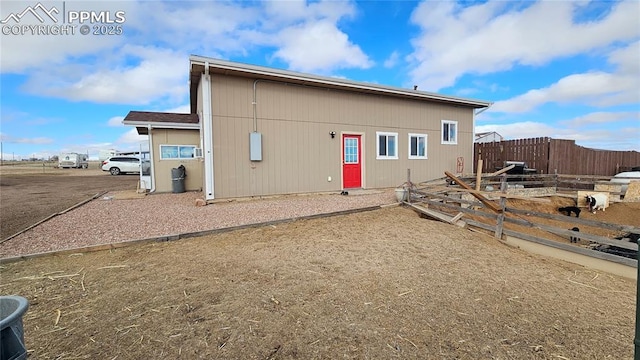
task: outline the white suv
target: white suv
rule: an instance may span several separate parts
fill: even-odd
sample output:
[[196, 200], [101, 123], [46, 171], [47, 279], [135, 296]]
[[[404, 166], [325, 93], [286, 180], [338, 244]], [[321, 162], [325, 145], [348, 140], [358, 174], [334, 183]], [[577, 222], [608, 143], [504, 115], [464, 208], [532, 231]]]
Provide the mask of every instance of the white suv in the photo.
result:
[[102, 164], [102, 171], [109, 171], [111, 175], [117, 175], [125, 173], [140, 173], [140, 159], [136, 157], [121, 156], [117, 156], [106, 160]]

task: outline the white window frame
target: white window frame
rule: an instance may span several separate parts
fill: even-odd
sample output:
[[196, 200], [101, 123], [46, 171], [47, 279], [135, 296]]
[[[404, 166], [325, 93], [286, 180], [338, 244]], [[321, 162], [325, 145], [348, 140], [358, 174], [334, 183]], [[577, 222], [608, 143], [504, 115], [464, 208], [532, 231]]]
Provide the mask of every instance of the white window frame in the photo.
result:
[[[160, 157], [159, 155], [160, 160], [192, 160], [197, 159], [195, 156], [195, 150], [198, 146], [194, 145], [182, 144], [181, 145], [175, 144], [163, 144], [159, 145], [160, 155]], [[173, 158], [168, 158], [163, 156], [163, 147], [177, 147], [178, 149], [178, 157]], [[182, 147], [189, 147], [193, 148], [193, 156], [191, 157], [180, 157], [181, 153], [180, 148]]]
[[[427, 134], [409, 133], [408, 136], [408, 159], [427, 159], [427, 147], [428, 141], [427, 143], [428, 138]], [[411, 152], [411, 141], [413, 137], [418, 138], [424, 138], [424, 155], [412, 155]]]
[[[440, 134], [441, 144], [455, 145], [458, 144], [458, 138], [459, 130], [458, 121], [446, 120], [441, 120], [441, 132]], [[455, 139], [453, 140], [449, 139], [445, 140], [444, 138], [445, 130], [445, 124], [451, 125], [451, 124], [455, 125]]]
[[[381, 160], [389, 160], [398, 159], [398, 143], [399, 139], [398, 137], [398, 133], [390, 132], [376, 132], [376, 159]], [[392, 156], [386, 155], [380, 155], [380, 136], [387, 136], [387, 137], [391, 136], [395, 137], [394, 152], [395, 155]], [[388, 155], [388, 138], [387, 140], [387, 153]]]

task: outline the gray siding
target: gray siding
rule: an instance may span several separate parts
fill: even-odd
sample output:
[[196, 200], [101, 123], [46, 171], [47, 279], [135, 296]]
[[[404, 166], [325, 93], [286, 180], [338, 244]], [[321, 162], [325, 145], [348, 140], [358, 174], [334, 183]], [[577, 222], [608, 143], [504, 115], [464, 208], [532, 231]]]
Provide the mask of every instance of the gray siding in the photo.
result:
[[[212, 77], [212, 105], [215, 178], [215, 197], [220, 198], [325, 191], [341, 191], [341, 133], [362, 134], [364, 158], [363, 169], [364, 174], [363, 187], [370, 188], [396, 187], [406, 180], [406, 169], [411, 169], [413, 181], [417, 182], [444, 176], [444, 170], [456, 171], [456, 157], [464, 157], [466, 167], [470, 168], [473, 145], [473, 112], [471, 108], [449, 106], [430, 102], [261, 81], [257, 85], [257, 129], [262, 135], [263, 162], [249, 162], [249, 134], [253, 129], [253, 79], [216, 75]], [[398, 132], [398, 160], [376, 160], [376, 131]], [[408, 133], [428, 134], [427, 149], [428, 160], [408, 160]], [[442, 145], [440, 141], [442, 119], [458, 121], [458, 145]], [[337, 133], [333, 140], [328, 133], [332, 131]]]

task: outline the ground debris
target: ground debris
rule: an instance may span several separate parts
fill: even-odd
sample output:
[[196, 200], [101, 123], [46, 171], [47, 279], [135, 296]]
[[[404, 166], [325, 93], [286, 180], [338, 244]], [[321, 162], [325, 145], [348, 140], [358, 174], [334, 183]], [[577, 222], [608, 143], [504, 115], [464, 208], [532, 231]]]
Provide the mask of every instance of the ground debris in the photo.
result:
[[[603, 273], [597, 276], [579, 266], [537, 256], [497, 243], [493, 238], [439, 222], [423, 222], [412, 210], [396, 207], [371, 212], [279, 224], [277, 228], [254, 228], [174, 242], [162, 242], [90, 253], [80, 257], [54, 256], [3, 264], [2, 275], [16, 279], [32, 276], [77, 274], [72, 280], [3, 281], [3, 293], [24, 294], [31, 302], [25, 321], [25, 340], [33, 358], [56, 358], [44, 354], [64, 354], [68, 357], [94, 354], [93, 358], [200, 358], [373, 358], [403, 357], [407, 358], [526, 359], [534, 355], [560, 359], [551, 352], [570, 358], [632, 358], [634, 325], [635, 281]], [[601, 290], [570, 283], [569, 279]], [[489, 333], [493, 342], [481, 342]], [[571, 331], [563, 331], [565, 324], [571, 324]], [[563, 344], [561, 350], [550, 344]]]

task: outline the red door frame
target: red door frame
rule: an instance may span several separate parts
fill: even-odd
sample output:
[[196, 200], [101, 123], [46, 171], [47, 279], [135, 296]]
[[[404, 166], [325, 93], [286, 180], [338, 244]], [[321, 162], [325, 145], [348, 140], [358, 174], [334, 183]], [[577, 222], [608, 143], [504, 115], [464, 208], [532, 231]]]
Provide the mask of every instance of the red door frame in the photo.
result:
[[[342, 134], [341, 149], [342, 177], [342, 189], [355, 188], [362, 188], [362, 166], [363, 162], [362, 149], [362, 134], [350, 134]], [[345, 148], [347, 139], [357, 139], [356, 158], [354, 159], [352, 152], [347, 153]], [[355, 159], [356, 163], [352, 163]], [[347, 162], [349, 159], [350, 163]]]

